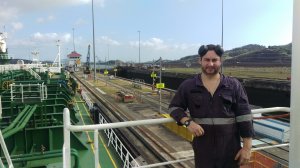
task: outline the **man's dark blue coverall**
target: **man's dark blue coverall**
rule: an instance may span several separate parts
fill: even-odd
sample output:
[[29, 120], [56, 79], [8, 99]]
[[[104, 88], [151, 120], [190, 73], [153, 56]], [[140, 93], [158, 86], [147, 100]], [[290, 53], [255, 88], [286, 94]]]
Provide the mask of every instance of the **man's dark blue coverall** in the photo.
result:
[[188, 110], [193, 121], [201, 125], [205, 132], [203, 136], [197, 137], [194, 138], [192, 143], [194, 151], [196, 168], [232, 168], [239, 167], [237, 163], [234, 159], [236, 155], [241, 148], [241, 143], [240, 138], [254, 137], [251, 111], [249, 107], [248, 99], [243, 87], [237, 79], [221, 75], [220, 83], [215, 92], [212, 96], [204, 86], [199, 75], [197, 75], [193, 78], [187, 79], [181, 84], [176, 93], [169, 106], [170, 115], [179, 123], [182, 118], [187, 116], [186, 110]]

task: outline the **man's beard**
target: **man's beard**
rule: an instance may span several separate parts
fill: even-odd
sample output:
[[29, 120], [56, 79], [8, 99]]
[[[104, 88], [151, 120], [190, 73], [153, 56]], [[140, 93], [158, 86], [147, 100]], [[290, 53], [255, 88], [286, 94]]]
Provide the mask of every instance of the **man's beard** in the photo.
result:
[[205, 70], [209, 68], [206, 68], [205, 68], [201, 66], [202, 72], [203, 73], [206, 75], [213, 75], [211, 76], [218, 74], [220, 70], [220, 66], [218, 67], [211, 68], [209, 69], [213, 69], [213, 72], [210, 71], [208, 72]]

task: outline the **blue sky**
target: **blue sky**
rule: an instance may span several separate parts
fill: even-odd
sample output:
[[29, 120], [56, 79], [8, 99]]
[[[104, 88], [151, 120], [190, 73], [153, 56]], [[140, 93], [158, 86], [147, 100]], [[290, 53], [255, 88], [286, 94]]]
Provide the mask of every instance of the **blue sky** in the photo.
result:
[[[164, 59], [175, 60], [188, 55], [196, 54], [200, 44], [221, 44], [221, 18], [222, 14], [221, 5], [222, 0], [94, 0], [96, 60], [104, 61], [106, 59], [139, 62], [139, 30], [140, 32], [140, 56], [141, 62], [156, 60], [160, 57]], [[40, 52], [40, 60], [54, 60], [57, 54], [56, 40], [60, 40], [62, 58], [66, 58], [67, 54], [73, 51], [73, 27], [74, 31], [75, 50], [83, 55], [81, 59], [85, 62], [89, 43], [92, 45], [92, 23], [91, 0], [0, 0], [0, 30], [8, 33], [7, 45], [10, 56], [17, 58], [32, 59], [31, 51], [35, 50]], [[249, 44], [257, 44], [266, 46], [273, 45], [284, 45], [292, 42], [292, 0], [224, 0], [224, 26], [223, 47], [227, 50]], [[93, 60], [93, 53], [91, 49], [91, 60]]]

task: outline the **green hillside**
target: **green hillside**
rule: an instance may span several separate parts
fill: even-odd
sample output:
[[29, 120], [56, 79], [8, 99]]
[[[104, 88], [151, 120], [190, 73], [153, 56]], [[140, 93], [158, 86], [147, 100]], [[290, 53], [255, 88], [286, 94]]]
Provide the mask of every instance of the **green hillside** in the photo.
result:
[[[223, 57], [224, 61], [224, 65], [231, 66], [270, 66], [268, 67], [275, 66], [282, 66], [289, 67], [291, 64], [291, 58], [292, 44], [290, 43], [291, 44], [276, 46], [270, 46], [266, 47], [261, 45], [251, 44], [244, 46], [236, 48], [230, 50], [226, 50]], [[199, 56], [197, 55], [190, 55], [182, 58], [178, 60], [172, 61], [170, 61], [166, 64], [172, 64], [183, 65], [183, 66], [191, 64], [191, 66], [196, 65], [199, 58]]]

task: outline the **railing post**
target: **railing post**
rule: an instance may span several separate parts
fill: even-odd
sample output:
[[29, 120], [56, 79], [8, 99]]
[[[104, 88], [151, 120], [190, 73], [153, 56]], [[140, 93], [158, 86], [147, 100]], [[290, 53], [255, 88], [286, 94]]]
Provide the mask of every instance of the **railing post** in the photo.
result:
[[98, 146], [98, 130], [96, 130], [98, 129], [94, 130], [94, 144], [95, 158], [95, 168], [98, 168], [99, 160], [99, 153], [98, 149], [99, 151]]
[[64, 128], [64, 137], [63, 154], [63, 168], [70, 168], [71, 166], [71, 162], [70, 141], [70, 129], [69, 131], [70, 121], [69, 110], [68, 108], [64, 108], [63, 114]]
[[2, 119], [2, 100], [0, 95], [0, 119]]
[[109, 140], [107, 145], [109, 148], [110, 145], [113, 141], [113, 130], [109, 129], [107, 129], [108, 131], [108, 136]]
[[38, 87], [40, 98], [41, 103], [43, 100], [43, 91], [42, 86], [43, 88], [42, 84], [38, 84]]
[[123, 167], [125, 168], [129, 168], [129, 154], [127, 153], [125, 157], [124, 166]]
[[45, 94], [44, 95], [44, 99], [47, 99], [47, 85], [44, 85]]
[[10, 84], [11, 96], [11, 100], [13, 103], [13, 84]]
[[3, 137], [2, 134], [1, 129], [0, 131], [0, 141], [2, 149], [8, 164], [9, 168], [13, 168], [13, 165], [9, 154], [7, 148]]
[[294, 168], [299, 167], [300, 163], [300, 147], [299, 143], [300, 139], [300, 129], [299, 120], [298, 122], [300, 115], [300, 106], [299, 102], [300, 94], [299, 86], [300, 82], [299, 70], [300, 70], [299, 64], [300, 58], [299, 59], [300, 49], [300, 20], [299, 22], [300, 16], [300, 1], [298, 0], [294, 0], [293, 9], [293, 22], [292, 45], [292, 55], [291, 78], [291, 103], [290, 108], [291, 106], [290, 125], [290, 137], [289, 160], [289, 166], [290, 168]]
[[24, 101], [24, 97], [23, 93], [24, 95], [23, 90], [23, 86], [24, 85], [20, 84], [21, 88], [20, 86], [21, 90], [21, 96], [22, 104]]

